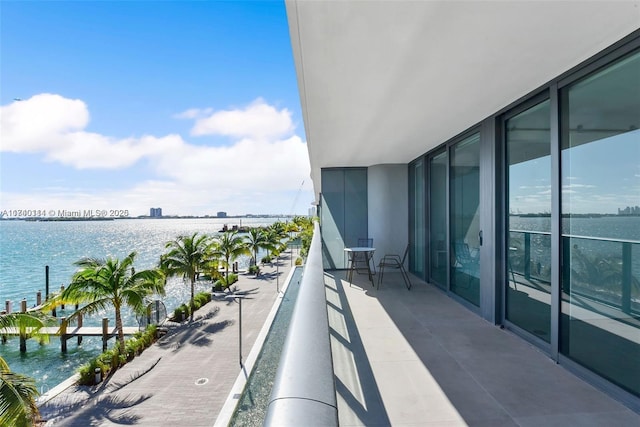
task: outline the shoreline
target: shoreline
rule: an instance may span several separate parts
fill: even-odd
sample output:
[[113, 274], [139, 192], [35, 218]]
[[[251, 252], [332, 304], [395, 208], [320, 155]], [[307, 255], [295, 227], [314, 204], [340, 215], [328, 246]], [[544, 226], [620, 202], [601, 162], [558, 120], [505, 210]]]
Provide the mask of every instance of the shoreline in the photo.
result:
[[71, 376], [54, 387], [50, 389], [45, 393], [41, 394], [36, 400], [36, 405], [39, 407], [47, 403], [52, 399], [56, 397], [68, 389], [76, 384], [80, 377], [79, 374], [76, 373]]

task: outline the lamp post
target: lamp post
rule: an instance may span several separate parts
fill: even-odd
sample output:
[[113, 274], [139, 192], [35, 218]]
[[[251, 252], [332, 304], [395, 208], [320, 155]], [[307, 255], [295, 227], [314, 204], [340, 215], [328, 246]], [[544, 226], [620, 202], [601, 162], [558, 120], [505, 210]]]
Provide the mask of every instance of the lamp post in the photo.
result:
[[243, 367], [242, 360], [242, 303], [242, 299], [247, 296], [243, 294], [236, 293], [224, 296], [226, 299], [236, 301], [239, 305], [239, 333], [238, 337], [239, 347], [239, 364], [242, 369], [242, 365]]

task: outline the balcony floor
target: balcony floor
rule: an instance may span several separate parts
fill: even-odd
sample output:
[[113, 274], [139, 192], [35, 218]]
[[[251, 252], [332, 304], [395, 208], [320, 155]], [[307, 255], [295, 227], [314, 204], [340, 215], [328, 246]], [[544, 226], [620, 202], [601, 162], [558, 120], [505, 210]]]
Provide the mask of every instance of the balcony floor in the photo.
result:
[[354, 285], [348, 284], [344, 271], [326, 271], [325, 280], [340, 426], [589, 426], [640, 425], [640, 416], [555, 363], [545, 354], [522, 339], [485, 321], [449, 297], [436, 287], [411, 276], [413, 286], [410, 291], [406, 289], [399, 273], [386, 273], [379, 290], [373, 288], [365, 275], [354, 274]]

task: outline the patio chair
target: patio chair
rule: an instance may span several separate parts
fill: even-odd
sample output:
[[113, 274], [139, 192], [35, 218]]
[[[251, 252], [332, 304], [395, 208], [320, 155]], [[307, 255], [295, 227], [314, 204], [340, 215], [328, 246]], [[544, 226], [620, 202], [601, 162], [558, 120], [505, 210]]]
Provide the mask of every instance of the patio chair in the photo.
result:
[[409, 250], [409, 246], [408, 244], [402, 257], [397, 254], [385, 254], [380, 261], [379, 265], [378, 290], [384, 274], [384, 268], [394, 268], [399, 269], [406, 286], [409, 291], [412, 287], [408, 274], [404, 268], [404, 264], [408, 254]]

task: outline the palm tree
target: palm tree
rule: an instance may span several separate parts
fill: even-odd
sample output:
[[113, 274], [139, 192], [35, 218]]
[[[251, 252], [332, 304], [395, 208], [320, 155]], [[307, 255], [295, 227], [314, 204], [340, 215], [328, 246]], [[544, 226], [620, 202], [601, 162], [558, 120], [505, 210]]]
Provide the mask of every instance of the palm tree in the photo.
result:
[[[250, 229], [247, 236], [247, 244], [248, 248], [253, 254], [253, 258], [252, 258], [254, 265], [257, 265], [257, 254], [259, 249], [267, 249], [269, 246], [264, 229], [255, 227]], [[259, 270], [256, 269], [256, 276]]]
[[213, 250], [213, 255], [217, 256], [224, 259], [225, 273], [225, 280], [228, 287], [229, 285], [229, 276], [228, 272], [230, 263], [240, 256], [243, 255], [251, 255], [251, 254], [246, 242], [242, 236], [237, 235], [237, 231], [227, 231], [217, 237], [215, 247]]
[[[24, 375], [12, 372], [4, 359], [0, 356], [0, 425], [21, 427], [33, 425], [39, 418], [39, 412], [35, 401], [38, 394], [36, 384], [34, 379]], [[31, 334], [36, 332], [47, 323], [46, 318], [30, 313], [14, 313], [10, 314], [0, 315], [0, 331], [12, 328], [27, 331]]]
[[[212, 245], [207, 235], [199, 235], [197, 232], [190, 236], [180, 236], [173, 240], [166, 243], [165, 248], [170, 250], [167, 253], [162, 255], [160, 261], [160, 267], [167, 277], [180, 275], [185, 279], [189, 280], [191, 293], [190, 298], [190, 307], [194, 306], [195, 281], [198, 273], [207, 269], [207, 265], [211, 262], [209, 255], [211, 246]], [[193, 310], [191, 310], [190, 320], [193, 321]]]
[[305, 257], [308, 253], [311, 241], [313, 236], [314, 224], [315, 219], [307, 217], [297, 216], [292, 220], [297, 224], [299, 228], [298, 236], [301, 240], [300, 256]]
[[298, 232], [299, 228], [297, 224], [293, 221], [289, 222], [285, 222], [285, 231], [288, 235], [290, 241], [294, 240], [293, 234]]
[[270, 231], [271, 230], [281, 238], [287, 237], [287, 233], [286, 228], [287, 230], [286, 224], [280, 221], [275, 222], [269, 226]]
[[279, 254], [283, 250], [283, 246], [282, 239], [287, 238], [287, 233], [285, 229], [284, 223], [277, 221], [269, 226], [266, 233], [267, 234], [268, 248], [271, 252], [275, 251]]
[[81, 315], [93, 314], [112, 305], [115, 312], [115, 323], [120, 351], [124, 354], [125, 344], [121, 312], [123, 308], [128, 307], [139, 313], [143, 308], [147, 297], [155, 293], [164, 295], [164, 275], [157, 269], [135, 271], [133, 267], [136, 252], [132, 252], [122, 260], [111, 258], [105, 260], [93, 258], [83, 258], [73, 264], [81, 268], [74, 275], [70, 284], [61, 294], [54, 298], [52, 305], [67, 304], [86, 304], [71, 315], [71, 318]]

